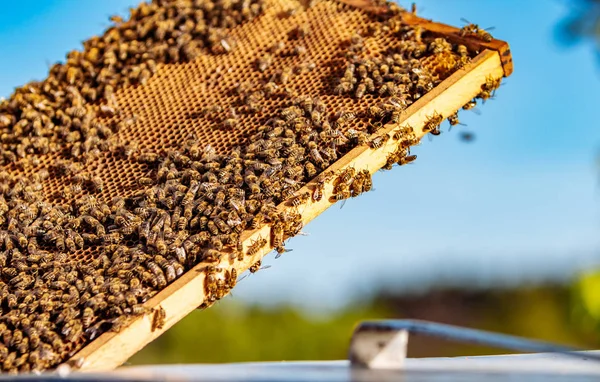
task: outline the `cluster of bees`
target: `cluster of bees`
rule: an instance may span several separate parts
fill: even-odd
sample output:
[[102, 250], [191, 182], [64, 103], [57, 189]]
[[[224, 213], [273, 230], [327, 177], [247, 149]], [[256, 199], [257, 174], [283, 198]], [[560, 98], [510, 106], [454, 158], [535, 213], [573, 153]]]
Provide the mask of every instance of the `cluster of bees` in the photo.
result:
[[[235, 47], [235, 42], [228, 36], [228, 30], [261, 14], [264, 7], [262, 0], [155, 0], [130, 9], [130, 18], [126, 21], [116, 15], [110, 19], [115, 23], [103, 35], [94, 37], [84, 42], [84, 51], [70, 51], [65, 63], [57, 63], [50, 68], [49, 75], [44, 81], [30, 83], [16, 90], [10, 98], [0, 102], [0, 162], [5, 163], [14, 162], [28, 154], [54, 152], [66, 149], [77, 159], [91, 160], [101, 151], [107, 150], [107, 140], [130, 122], [131, 116], [122, 116], [114, 91], [125, 85], [144, 85], [157, 70], [159, 64], [186, 62], [194, 59], [206, 51], [216, 54], [226, 53]], [[109, 123], [99, 117], [116, 117]]]
[[[193, 266], [203, 262], [205, 307], [225, 296], [238, 282], [237, 270], [221, 265], [243, 261], [273, 247], [278, 257], [286, 252], [285, 240], [302, 232], [303, 222], [299, 206], [322, 201], [326, 184], [333, 186], [331, 203], [357, 196], [372, 189], [371, 171], [351, 167], [334, 173], [326, 169], [353, 148], [364, 145], [375, 151], [392, 141], [397, 149], [389, 155], [384, 169], [414, 161], [409, 148], [419, 142], [409, 125], [390, 134], [376, 134], [386, 123], [397, 123], [407, 107], [444, 80], [446, 73], [432, 72], [422, 60], [433, 55], [454, 71], [471, 59], [465, 47], [426, 36], [422, 30], [401, 25], [393, 16], [383, 23], [383, 29], [352, 35], [337, 83], [326, 91], [330, 95], [373, 98], [369, 106], [359, 111], [333, 110], [317, 95], [299, 95], [290, 85], [294, 75], [315, 69], [315, 64], [302, 58], [307, 52], [302, 40], [311, 31], [303, 24], [289, 32], [290, 47], [280, 43], [268, 48], [253, 64], [254, 70], [263, 73], [281, 56], [299, 56], [300, 64], [282, 69], [260, 86], [240, 84], [234, 90], [243, 108], [252, 112], [261, 111], [264, 99], [285, 95], [286, 104], [257, 127], [247, 141], [224, 156], [192, 134], [176, 147], [159, 152], [139, 151], [134, 144], [118, 142], [118, 131], [133, 124], [135, 116], [121, 116], [114, 92], [126, 85], [144, 85], [160, 64], [190, 61], [206, 50], [212, 54], [228, 53], [235, 45], [225, 31], [262, 13], [265, 7], [260, 0], [237, 1], [233, 0], [157, 0], [132, 9], [129, 21], [114, 17], [115, 25], [102, 36], [86, 41], [84, 52], [70, 52], [66, 63], [53, 66], [47, 79], [18, 89], [12, 97], [0, 104], [1, 157], [7, 163], [34, 153], [61, 151], [81, 161], [59, 160], [50, 170], [71, 177], [70, 196], [90, 191], [76, 200], [47, 202], [42, 191], [51, 173], [44, 168], [27, 177], [0, 171], [0, 369], [8, 372], [45, 370], [59, 365], [104, 332], [121, 330], [132, 316], [152, 314], [152, 331], [162, 329], [168, 316], [160, 306], [150, 312], [143, 304]], [[138, 179], [138, 189], [128, 198], [99, 199], [92, 194], [103, 190], [103, 180], [85, 173], [85, 164], [101, 151], [116, 150], [147, 167], [149, 173]], [[375, 59], [366, 57], [365, 39], [378, 33], [393, 33], [399, 42]], [[213, 122], [224, 129], [236, 129], [240, 123], [234, 107], [215, 105], [201, 111], [206, 115], [227, 115]], [[260, 237], [249, 244], [242, 242], [242, 233], [270, 225], [270, 237]], [[422, 131], [436, 135], [443, 118], [436, 114], [431, 116]], [[500, 82], [489, 80], [483, 87], [479, 98], [491, 97]], [[91, 249], [93, 260], [77, 261], [70, 255]], [[263, 268], [258, 260], [249, 270], [253, 273]], [[397, 15], [395, 4], [387, 3], [392, 15]]]

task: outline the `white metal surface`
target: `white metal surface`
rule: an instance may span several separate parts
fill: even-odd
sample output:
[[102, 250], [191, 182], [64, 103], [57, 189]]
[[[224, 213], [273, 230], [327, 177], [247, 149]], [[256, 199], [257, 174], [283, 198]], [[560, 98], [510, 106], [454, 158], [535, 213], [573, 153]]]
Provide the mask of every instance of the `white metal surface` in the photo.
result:
[[[111, 373], [72, 373], [60, 376], [55, 374], [8, 376], [0, 376], [0, 380], [23, 380], [102, 381], [185, 381], [245, 382], [272, 381], [290, 382], [294, 381], [313, 382], [346, 382], [381, 381], [426, 382], [469, 381], [493, 382], [500, 381], [600, 381], [600, 365], [597, 361], [563, 357], [555, 353], [538, 353], [537, 354], [441, 358], [406, 358], [403, 370], [373, 370], [361, 368], [352, 368], [349, 361], [296, 362], [248, 363], [194, 365], [166, 365], [123, 367]], [[596, 356], [600, 355], [600, 351], [581, 353]]]
[[[452, 381], [456, 380], [467, 381], [505, 381], [509, 380], [540, 381], [600, 381], [600, 366], [598, 362], [582, 359], [565, 358], [553, 353], [539, 353], [537, 354], [440, 358], [406, 358], [403, 370], [372, 370], [351, 368], [349, 361], [249, 363], [214, 365], [177, 365], [125, 367], [116, 371], [113, 375], [133, 379], [183, 381], [242, 381], [246, 382], [265, 381], [304, 381], [308, 382], [335, 381], [343, 382], [358, 381], [416, 381], [423, 382]], [[600, 350], [585, 354], [600, 355]]]

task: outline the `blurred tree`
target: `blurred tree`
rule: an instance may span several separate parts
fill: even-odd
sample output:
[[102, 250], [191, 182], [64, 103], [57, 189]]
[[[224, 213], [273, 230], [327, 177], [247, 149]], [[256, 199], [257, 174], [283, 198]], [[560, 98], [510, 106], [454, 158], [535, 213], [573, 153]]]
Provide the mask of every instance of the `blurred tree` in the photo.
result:
[[[421, 295], [406, 296], [385, 288], [372, 299], [367, 299], [325, 317], [311, 317], [294, 308], [283, 306], [272, 308], [242, 305], [234, 299], [227, 299], [209, 309], [190, 314], [162, 336], [133, 357], [130, 363], [137, 364], [202, 363], [297, 360], [326, 360], [346, 358], [351, 333], [357, 322], [370, 319], [403, 318], [422, 319], [530, 337], [588, 348], [600, 346], [600, 336], [594, 336], [595, 325], [587, 325], [585, 330], [578, 324], [585, 315], [576, 315], [577, 322], [572, 320], [570, 286], [558, 286], [498, 290], [479, 290], [441, 289]], [[502, 350], [430, 339], [412, 335], [409, 344], [409, 357], [474, 355], [506, 353]]]
[[580, 43], [590, 43], [594, 44], [600, 60], [600, 0], [568, 0], [566, 1], [570, 9], [570, 13], [558, 25], [556, 29], [556, 36], [557, 40], [566, 46], [573, 46]]

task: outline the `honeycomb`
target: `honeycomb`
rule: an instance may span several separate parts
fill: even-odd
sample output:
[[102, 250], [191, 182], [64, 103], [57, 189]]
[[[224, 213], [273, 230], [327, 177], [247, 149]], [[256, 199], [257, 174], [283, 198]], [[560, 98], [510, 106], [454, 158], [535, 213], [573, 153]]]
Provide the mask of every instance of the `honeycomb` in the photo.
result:
[[[259, 16], [233, 25], [213, 43], [210, 32], [187, 62], [158, 61], [155, 73], [142, 83], [117, 83], [112, 101], [101, 97], [90, 104], [97, 126], [120, 126], [88, 157], [73, 152], [77, 144], [48, 133], [51, 149], [41, 153], [23, 143], [23, 136], [3, 141], [4, 172], [0, 180], [7, 200], [12, 189], [44, 170], [38, 205], [54, 206], [68, 216], [58, 230], [83, 237], [85, 246], [60, 246], [44, 225], [43, 207], [34, 213], [40, 222], [35, 231], [22, 229], [16, 223], [19, 210], [1, 224], [1, 229], [7, 232], [3, 249], [2, 298], [0, 324], [5, 333], [0, 344], [1, 370], [13, 372], [54, 368], [107, 330], [119, 331], [128, 315], [148, 314], [141, 304], [200, 261], [209, 262], [225, 253], [236, 253], [236, 240], [216, 245], [213, 237], [239, 236], [242, 231], [271, 223], [274, 232], [269, 244], [281, 254], [285, 251], [283, 240], [299, 232], [296, 212], [277, 217], [264, 211], [265, 221], [257, 221], [257, 213], [241, 213], [230, 196], [217, 203], [219, 192], [241, 190], [240, 200], [272, 205], [316, 195], [296, 195], [297, 188], [319, 175], [356, 145], [368, 144], [377, 149], [377, 130], [400, 114], [403, 109], [468, 62], [476, 53], [461, 45], [452, 44], [417, 27], [404, 26], [397, 15], [404, 11], [389, 4], [391, 17], [374, 14], [334, 0], [323, 0], [304, 5], [292, 0], [264, 0]], [[210, 162], [220, 169], [246, 166], [242, 180], [236, 187], [205, 189], [195, 208], [205, 200], [217, 206], [204, 227], [198, 211], [199, 227], [189, 218], [182, 218], [186, 210], [185, 195], [203, 185], [220, 182], [206, 181]], [[352, 172], [335, 176], [334, 201], [369, 191], [370, 175]], [[265, 153], [274, 141], [264, 137], [282, 138], [287, 130], [304, 155], [299, 174], [274, 162], [292, 162], [294, 156], [279, 148], [275, 157]], [[45, 290], [56, 290], [53, 304], [68, 304], [68, 293], [77, 294], [69, 308], [74, 324], [61, 317], [58, 307], [43, 320], [35, 320], [44, 310], [42, 304], [25, 314], [27, 304], [42, 298]], [[255, 193], [248, 180], [248, 167], [261, 176], [256, 156], [279, 177], [280, 188], [271, 195], [262, 195], [269, 187], [263, 182]], [[398, 155], [390, 160], [389, 167], [414, 160], [408, 147], [418, 141], [408, 129], [403, 137], [386, 138], [399, 140]], [[214, 303], [234, 286], [237, 274], [226, 270], [225, 285], [209, 278], [205, 290]], [[91, 194], [96, 198], [95, 205], [104, 205], [111, 211], [99, 214], [97, 219], [83, 220], [83, 207]], [[151, 201], [147, 191], [171, 190], [174, 202]], [[252, 102], [247, 101], [257, 88], [262, 94], [269, 83], [277, 87], [274, 93]], [[17, 123], [5, 115], [6, 105], [0, 107], [0, 120], [14, 135]], [[57, 163], [81, 163], [71, 175], [62, 174]], [[47, 262], [64, 267], [64, 276], [48, 276]], [[367, 78], [385, 77], [389, 79], [363, 89], [360, 97], [357, 93]], [[394, 66], [394, 59], [406, 62], [406, 72], [384, 73]], [[26, 156], [13, 160], [14, 141], [26, 148]], [[34, 240], [49, 260], [38, 260], [29, 244]], [[439, 133], [440, 120], [433, 116], [427, 124], [430, 133]], [[481, 98], [488, 97], [498, 85], [494, 83], [482, 88]], [[316, 121], [313, 110], [320, 110], [331, 129]], [[47, 347], [33, 346], [34, 332], [43, 332], [41, 343]], [[193, 164], [198, 163], [198, 180], [187, 177]], [[257, 60], [269, 56], [269, 64], [261, 71]], [[333, 141], [333, 155], [327, 160], [321, 159]], [[118, 113], [102, 112], [111, 103], [118, 106]], [[260, 140], [268, 141], [262, 149], [250, 148]], [[190, 239], [203, 232], [208, 234], [202, 242]], [[131, 278], [142, 284], [134, 295]], [[123, 262], [131, 264], [131, 268], [114, 269]], [[176, 2], [155, 1], [161, 8]], [[21, 291], [40, 290], [28, 298]], [[154, 155], [157, 160], [142, 160], [143, 155]], [[153, 229], [142, 235], [144, 223]], [[90, 179], [100, 179], [101, 185], [95, 187]], [[234, 208], [243, 217], [231, 218]], [[180, 230], [153, 227], [180, 226]], [[83, 173], [87, 180], [73, 181]], [[214, 53], [217, 45], [227, 51]], [[304, 168], [310, 161], [315, 171]], [[128, 293], [133, 296], [133, 303], [125, 299]], [[166, 20], [176, 17], [166, 11]], [[226, 224], [234, 224], [223, 228], [216, 221]], [[123, 73], [132, 72], [126, 64]], [[184, 237], [176, 244], [179, 232]], [[281, 133], [272, 132], [282, 125]], [[147, 208], [155, 212], [138, 212]]]

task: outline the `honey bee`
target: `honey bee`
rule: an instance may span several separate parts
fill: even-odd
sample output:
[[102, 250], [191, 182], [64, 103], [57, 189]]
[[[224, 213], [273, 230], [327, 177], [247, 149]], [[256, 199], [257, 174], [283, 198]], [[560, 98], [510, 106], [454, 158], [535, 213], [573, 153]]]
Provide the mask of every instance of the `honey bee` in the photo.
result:
[[149, 186], [154, 184], [154, 180], [150, 178], [146, 177], [141, 177], [139, 178], [138, 179], [138, 183], [143, 186]]
[[247, 248], [246, 255], [247, 256], [253, 256], [262, 248], [267, 244], [267, 240], [260, 236]]
[[441, 123], [443, 120], [443, 116], [436, 112], [432, 115], [432, 116], [428, 118], [423, 127], [423, 132], [428, 133], [428, 132], [432, 134], [433, 135], [438, 135], [440, 134], [439, 127]]
[[275, 259], [277, 259], [284, 253], [294, 251], [291, 249], [287, 249], [281, 245], [276, 247], [275, 246], [276, 256], [275, 254]]
[[221, 252], [218, 251], [213, 249], [207, 249], [203, 251], [202, 260], [206, 262], [208, 262], [215, 263], [220, 261], [221, 257]]
[[294, 47], [293, 54], [297, 56], [301, 56], [305, 54], [306, 54], [307, 50], [303, 45], [297, 45], [295, 46]]
[[90, 178], [90, 182], [92, 186], [92, 189], [96, 192], [101, 192], [103, 189], [104, 185], [104, 181], [100, 177], [96, 176]]
[[115, 332], [120, 332], [124, 329], [128, 319], [128, 317], [123, 315], [115, 318], [109, 321], [111, 325], [110, 331]]
[[418, 157], [415, 155], [410, 155], [401, 157], [398, 163], [400, 165], [404, 165], [413, 162]]
[[306, 202], [307, 201], [311, 198], [311, 196], [309, 192], [304, 192], [302, 193], [294, 196], [288, 200], [289, 204], [295, 207], [297, 207], [301, 204]]
[[284, 233], [284, 227], [282, 223], [278, 222], [277, 222], [272, 226], [271, 233], [271, 239], [272, 247], [280, 247], [283, 245]]
[[334, 185], [345, 184], [349, 183], [352, 178], [356, 175], [356, 169], [353, 167], [348, 167], [348, 168], [341, 170], [340, 169], [339, 175], [336, 180]]
[[257, 59], [257, 60], [256, 64], [259, 71], [264, 72], [271, 65], [273, 61], [273, 57], [272, 54], [268, 53]]
[[341, 200], [346, 199], [351, 197], [351, 194], [350, 189], [348, 183], [338, 183], [334, 188], [334, 195], [330, 198], [330, 202], [335, 202]]
[[313, 190], [312, 195], [312, 199], [314, 202], [318, 202], [322, 199], [323, 195], [324, 187], [324, 181], [321, 180], [315, 184]]
[[489, 77], [487, 78], [486, 79], [486, 83], [481, 86], [481, 91], [478, 95], [478, 98], [481, 98], [484, 102], [489, 99], [493, 98], [495, 91], [500, 85], [500, 83], [501, 79], [494, 79], [493, 77]]
[[450, 125], [450, 128], [454, 127], [452, 126], [460, 125], [465, 126], [465, 124], [461, 123], [458, 118], [458, 111], [457, 111], [448, 117], [448, 121]]
[[381, 147], [389, 140], [390, 136], [386, 134], [384, 134], [376, 137], [369, 141], [369, 146], [373, 149], [377, 149]]
[[467, 19], [462, 18], [461, 20], [467, 24], [459, 30], [459, 35], [462, 37], [473, 37], [477, 38], [486, 42], [492, 42], [493, 38], [489, 31], [494, 29], [494, 27], [483, 29], [476, 24], [470, 23]]
[[295, 28], [289, 33], [289, 38], [292, 39], [298, 39], [306, 37], [309, 33], [310, 32], [310, 28], [309, 24], [305, 23], [299, 25]]
[[317, 170], [313, 163], [311, 162], [306, 162], [304, 166], [304, 170], [306, 174], [307, 178], [312, 179], [317, 174]]
[[493, 40], [493, 36], [488, 32], [493, 29], [495, 28], [491, 27], [490, 28], [482, 29], [478, 29], [476, 35], [477, 38], [486, 42], [490, 42]]
[[154, 309], [154, 313], [152, 318], [151, 331], [152, 333], [153, 331], [162, 329], [166, 323], [166, 312], [162, 306], [158, 306], [160, 307]]
[[290, 80], [293, 74], [293, 67], [284, 67], [279, 73], [279, 79], [280, 83], [284, 85], [288, 83]]
[[365, 82], [363, 81], [357, 85], [355, 92], [355, 97], [359, 99], [363, 97], [367, 91], [367, 86]]
[[95, 316], [93, 309], [89, 307], [85, 307], [83, 311], [82, 316], [82, 321], [81, 321], [84, 328], [84, 329], [90, 327]]
[[263, 261], [259, 260], [258, 261], [251, 265], [249, 268], [250, 273], [255, 273], [263, 269], [267, 269], [271, 267], [270, 265], [266, 265], [262, 266], [262, 262]]
[[482, 90], [486, 90], [490, 92], [499, 88], [501, 84], [501, 78], [496, 78], [489, 76], [486, 79], [486, 83], [481, 86]]
[[468, 49], [465, 45], [459, 44], [456, 48], [456, 52], [462, 57], [468, 57], [469, 54]]
[[472, 100], [468, 102], [464, 105], [462, 107], [463, 110], [470, 110], [474, 109], [477, 105], [477, 103], [476, 99], [472, 99]]

